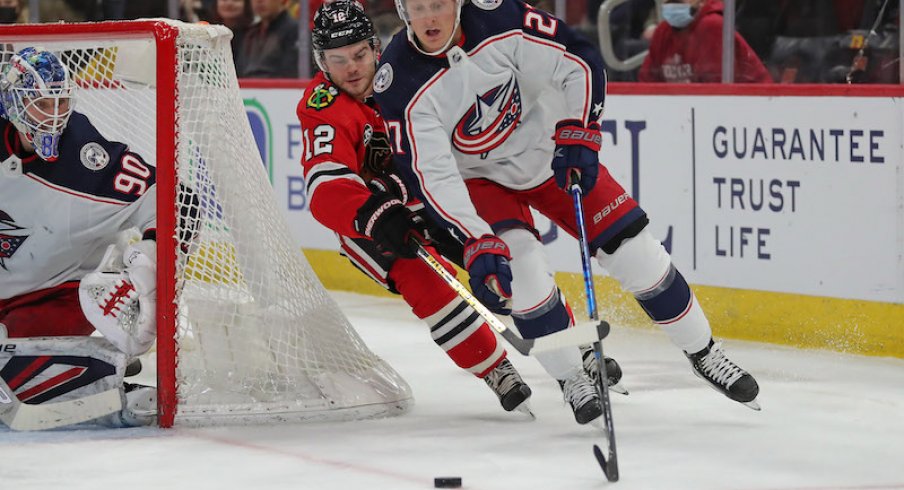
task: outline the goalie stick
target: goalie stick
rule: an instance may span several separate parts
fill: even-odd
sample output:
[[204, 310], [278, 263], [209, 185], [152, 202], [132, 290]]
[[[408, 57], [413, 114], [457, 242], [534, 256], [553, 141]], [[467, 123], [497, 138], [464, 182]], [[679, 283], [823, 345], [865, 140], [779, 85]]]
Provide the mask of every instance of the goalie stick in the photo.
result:
[[[606, 373], [602, 344], [602, 339], [609, 333], [609, 325], [606, 321], [599, 321], [596, 304], [595, 292], [593, 282], [588, 240], [586, 236], [586, 230], [582, 200], [583, 195], [577, 172], [572, 172], [570, 176], [570, 183], [569, 190], [573, 199], [578, 234], [589, 319], [594, 322], [598, 322], [597, 327], [600, 333], [599, 337], [593, 341], [593, 346], [600, 373]], [[612, 482], [618, 481], [619, 477], [614, 428], [608, 385], [606, 381], [606, 376], [602, 375], [598, 377], [598, 389], [602, 404], [604, 421], [608, 445], [608, 457], [604, 455], [599, 446], [594, 444], [593, 448], [594, 454], [608, 480]]]
[[0, 420], [11, 429], [17, 431], [27, 431], [51, 429], [88, 421], [122, 410], [122, 396], [119, 389], [114, 388], [103, 392], [76, 399], [52, 403], [32, 404], [22, 403], [4, 380], [0, 377]]
[[534, 339], [523, 339], [510, 329], [490, 311], [434, 257], [418, 242], [416, 252], [418, 257], [428, 265], [470, 306], [498, 333], [522, 355], [527, 356], [533, 353], [557, 349], [565, 347], [597, 342], [608, 333], [608, 325], [601, 329], [602, 325], [587, 324], [579, 325], [558, 332]]

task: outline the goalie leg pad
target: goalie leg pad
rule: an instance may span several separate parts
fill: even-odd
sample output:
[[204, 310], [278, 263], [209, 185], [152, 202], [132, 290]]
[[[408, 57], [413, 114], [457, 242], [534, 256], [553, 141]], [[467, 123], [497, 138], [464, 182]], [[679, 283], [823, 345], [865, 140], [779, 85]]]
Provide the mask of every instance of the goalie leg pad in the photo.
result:
[[626, 240], [611, 255], [601, 251], [597, 253], [598, 262], [627, 290], [632, 293], [650, 318], [663, 328], [673, 342], [687, 352], [697, 352], [707, 347], [712, 334], [710, 325], [686, 281], [677, 269], [672, 265], [670, 257], [660, 242], [655, 239], [648, 230], [643, 230], [636, 236]]
[[142, 386], [140, 390], [123, 390], [123, 379], [127, 366], [127, 356], [104, 338], [94, 337], [38, 337], [40, 338], [7, 339], [0, 343], [0, 375], [17, 399], [26, 404], [51, 404], [71, 400], [77, 400], [111, 390], [117, 390], [122, 400], [121, 409], [94, 414], [85, 420], [95, 419], [95, 423], [116, 427], [148, 425], [156, 421], [156, 388]]
[[95, 337], [40, 337], [4, 340], [0, 349], [0, 375], [21, 401], [28, 403], [38, 403], [70, 399], [92, 394], [121, 386], [127, 360], [125, 354], [117, 350], [106, 339]]

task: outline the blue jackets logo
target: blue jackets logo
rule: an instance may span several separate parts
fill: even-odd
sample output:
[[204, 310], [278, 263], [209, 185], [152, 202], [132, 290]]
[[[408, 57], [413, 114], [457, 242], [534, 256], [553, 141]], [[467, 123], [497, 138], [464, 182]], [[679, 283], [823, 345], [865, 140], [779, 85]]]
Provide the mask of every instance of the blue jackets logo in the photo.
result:
[[14, 234], [10, 234], [17, 232], [22, 233], [24, 228], [17, 226], [6, 212], [0, 211], [0, 269], [8, 270], [5, 264], [5, 259], [10, 259], [16, 251], [28, 237], [28, 235]]
[[466, 154], [478, 154], [485, 158], [489, 152], [496, 148], [506, 141], [520, 122], [522, 111], [521, 95], [519, 87], [513, 75], [504, 85], [498, 86], [477, 97], [475, 102], [458, 122], [452, 136], [453, 146], [459, 151]]

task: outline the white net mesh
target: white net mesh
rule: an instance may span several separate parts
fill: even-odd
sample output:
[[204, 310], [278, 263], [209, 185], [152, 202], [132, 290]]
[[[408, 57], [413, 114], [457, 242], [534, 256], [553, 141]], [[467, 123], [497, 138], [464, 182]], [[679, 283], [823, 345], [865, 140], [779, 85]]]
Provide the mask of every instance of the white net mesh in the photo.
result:
[[[26, 46], [39, 45], [59, 55], [77, 82], [75, 111], [84, 113], [107, 139], [125, 142], [161, 172], [172, 172], [177, 183], [176, 298], [176, 361], [158, 354], [158, 363], [177, 362], [178, 423], [203, 424], [270, 419], [340, 419], [376, 416], [403, 411], [411, 400], [409, 387], [390, 366], [369, 351], [325, 290], [288, 234], [247, 121], [232, 62], [228, 29], [160, 20], [161, 24], [178, 28], [176, 89], [175, 166], [157, 159], [157, 55], [153, 31], [98, 35], [90, 24], [67, 26], [66, 35], [30, 36], [20, 28], [13, 35], [1, 30], [2, 61]], [[159, 203], [159, 213], [173, 212], [172, 206]]]

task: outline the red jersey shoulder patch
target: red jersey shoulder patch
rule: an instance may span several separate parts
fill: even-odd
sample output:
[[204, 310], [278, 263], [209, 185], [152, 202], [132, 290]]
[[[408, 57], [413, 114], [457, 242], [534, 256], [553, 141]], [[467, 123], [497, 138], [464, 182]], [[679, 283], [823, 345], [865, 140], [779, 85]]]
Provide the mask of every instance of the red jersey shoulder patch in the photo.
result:
[[307, 101], [306, 105], [307, 107], [318, 111], [326, 108], [332, 105], [336, 100], [339, 94], [338, 89], [331, 84], [323, 82], [314, 87]]

